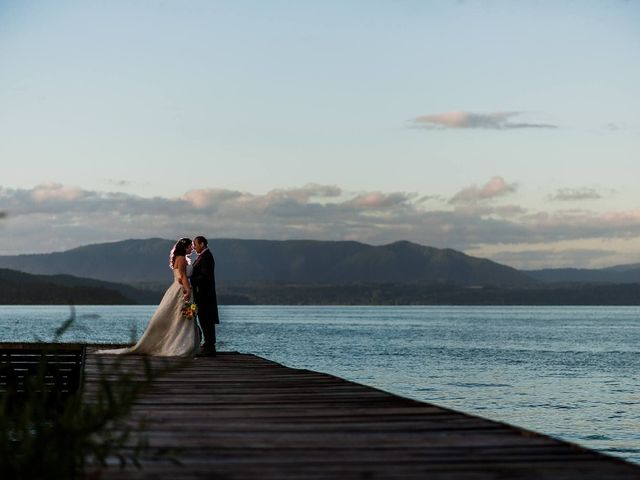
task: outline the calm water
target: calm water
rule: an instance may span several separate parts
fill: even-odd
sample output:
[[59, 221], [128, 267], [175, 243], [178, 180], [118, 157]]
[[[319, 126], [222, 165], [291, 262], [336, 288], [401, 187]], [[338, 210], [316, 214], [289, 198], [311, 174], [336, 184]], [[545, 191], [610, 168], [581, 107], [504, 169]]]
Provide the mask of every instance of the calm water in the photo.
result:
[[[220, 349], [254, 353], [291, 366], [326, 372], [402, 395], [525, 427], [640, 463], [640, 307], [244, 307], [221, 307]], [[77, 308], [77, 321], [73, 329], [65, 334], [64, 341], [125, 342], [131, 338], [133, 329], [140, 334], [153, 311], [153, 306], [91, 307]], [[1, 306], [0, 311], [0, 341], [28, 341], [51, 338], [54, 330], [69, 314], [69, 307], [21, 307]]]

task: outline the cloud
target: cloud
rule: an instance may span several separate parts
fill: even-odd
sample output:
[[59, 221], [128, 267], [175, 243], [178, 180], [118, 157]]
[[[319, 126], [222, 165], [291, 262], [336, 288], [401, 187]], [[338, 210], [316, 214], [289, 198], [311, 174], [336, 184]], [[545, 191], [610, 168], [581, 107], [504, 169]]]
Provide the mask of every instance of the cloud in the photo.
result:
[[432, 129], [496, 129], [500, 130], [513, 129], [540, 128], [557, 128], [556, 125], [541, 123], [518, 122], [511, 120], [515, 117], [518, 117], [525, 114], [525, 112], [504, 112], [476, 113], [460, 111], [454, 111], [418, 116], [411, 121], [411, 125], [415, 128]]
[[424, 196], [420, 196], [417, 200], [418, 203], [424, 203], [432, 201], [440, 203], [446, 203], [447, 199], [441, 195], [422, 195]]
[[551, 199], [555, 201], [573, 201], [586, 200], [599, 199], [603, 197], [594, 189], [592, 188], [584, 188], [576, 189], [568, 188], [558, 189], [555, 194], [551, 195]]
[[[385, 192], [379, 191], [347, 192], [336, 186], [311, 184], [295, 188], [277, 189], [261, 194], [221, 188], [195, 189], [176, 197], [142, 197], [132, 194], [95, 191], [59, 185], [41, 185], [31, 189], [12, 189], [0, 187], [0, 209], [8, 214], [0, 224], [0, 254], [33, 253], [64, 250], [85, 244], [126, 239], [155, 237], [172, 238], [200, 234], [213, 238], [232, 238], [354, 240], [374, 244], [405, 240], [441, 248], [448, 247], [464, 251], [487, 252], [502, 245], [510, 245], [515, 250], [531, 250], [530, 244], [548, 250], [550, 244], [560, 242], [595, 241], [604, 242], [615, 241], [629, 245], [640, 239], [640, 209], [606, 211], [574, 210], [546, 211], [528, 209], [516, 204], [494, 205], [490, 200], [514, 192], [516, 187], [500, 177], [494, 177], [484, 185], [468, 187], [455, 194], [456, 202], [425, 202], [424, 197], [440, 199], [438, 194], [419, 195], [412, 192]], [[526, 263], [526, 254], [522, 254], [520, 264]]]
[[517, 188], [515, 184], [509, 184], [500, 176], [494, 176], [486, 183], [481, 187], [474, 185], [465, 188], [456, 193], [448, 202], [454, 204], [472, 203], [480, 201], [488, 200], [515, 192]]
[[36, 186], [31, 192], [31, 196], [35, 202], [58, 201], [71, 201], [78, 200], [83, 193], [81, 189], [74, 187], [65, 186], [57, 183], [47, 183]]
[[503, 218], [520, 217], [530, 211], [529, 210], [519, 205], [510, 204], [506, 205], [492, 205], [485, 203], [475, 203], [469, 204], [456, 205], [455, 210], [457, 212], [475, 216], [486, 217], [490, 216], [494, 218]]
[[229, 200], [234, 200], [242, 197], [243, 193], [236, 191], [232, 191], [221, 189], [197, 189], [185, 193], [181, 198], [192, 205], [196, 209], [216, 208], [216, 207]]
[[529, 230], [530, 242], [545, 242], [584, 239], [632, 239], [640, 236], [640, 208], [630, 210], [602, 212], [595, 212], [587, 210], [570, 210], [554, 212], [538, 212], [524, 215], [518, 219], [519, 223], [527, 225]]
[[360, 194], [345, 204], [348, 205], [367, 210], [384, 210], [395, 206], [402, 205], [408, 201], [414, 196], [404, 193], [395, 193], [385, 194], [381, 192], [368, 192], [370, 193]]
[[298, 203], [305, 203], [315, 198], [331, 198], [338, 197], [342, 194], [342, 190], [339, 187], [330, 185], [322, 185], [314, 183], [310, 183], [301, 188], [281, 189], [276, 189], [269, 192], [266, 196], [268, 199], [278, 201], [294, 201]]

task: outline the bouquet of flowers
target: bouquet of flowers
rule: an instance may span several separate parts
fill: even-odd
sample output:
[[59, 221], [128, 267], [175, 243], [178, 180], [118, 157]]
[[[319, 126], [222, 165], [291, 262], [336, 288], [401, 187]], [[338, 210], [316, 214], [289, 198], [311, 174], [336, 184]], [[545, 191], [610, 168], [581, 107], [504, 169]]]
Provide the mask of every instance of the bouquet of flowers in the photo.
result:
[[189, 301], [185, 301], [181, 311], [182, 317], [186, 320], [193, 320], [197, 313], [197, 307], [195, 303]]

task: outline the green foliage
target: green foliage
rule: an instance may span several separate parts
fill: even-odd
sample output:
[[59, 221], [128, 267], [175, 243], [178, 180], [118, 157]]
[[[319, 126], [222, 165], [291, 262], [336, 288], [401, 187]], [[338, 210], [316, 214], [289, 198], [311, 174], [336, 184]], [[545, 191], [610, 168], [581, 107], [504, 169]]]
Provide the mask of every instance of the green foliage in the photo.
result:
[[[145, 423], [132, 424], [125, 419], [137, 399], [148, 389], [156, 377], [181, 366], [175, 363], [154, 367], [148, 358], [140, 357], [139, 367], [133, 372], [125, 366], [123, 356], [113, 356], [108, 363], [97, 359], [97, 379], [91, 382], [91, 388], [65, 393], [51, 383], [51, 372], [55, 370], [56, 359], [47, 359], [43, 354], [37, 372], [27, 377], [19, 389], [10, 384], [0, 396], [0, 479], [71, 479], [81, 477], [89, 471], [98, 472], [100, 468], [116, 462], [122, 467], [132, 465], [140, 468], [143, 458], [174, 460], [175, 452], [151, 449], [144, 437]], [[72, 324], [74, 319], [73, 310], [71, 317], [56, 331], [56, 341]]]

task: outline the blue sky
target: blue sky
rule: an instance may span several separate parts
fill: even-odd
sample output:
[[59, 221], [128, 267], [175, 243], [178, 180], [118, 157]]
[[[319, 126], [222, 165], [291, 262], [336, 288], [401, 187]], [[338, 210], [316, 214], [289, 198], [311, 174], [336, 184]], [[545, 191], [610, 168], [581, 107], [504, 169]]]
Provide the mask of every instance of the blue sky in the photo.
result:
[[376, 244], [404, 239], [438, 247], [450, 247], [520, 267], [565, 266], [600, 266], [640, 261], [640, 195], [637, 186], [640, 139], [640, 3], [625, 1], [440, 1], [219, 1], [56, 1], [22, 2], [1, 0], [0, 9], [0, 210], [9, 213], [0, 228], [0, 254], [60, 250], [87, 243], [154, 236], [170, 238], [203, 231], [211, 237], [353, 239]]

